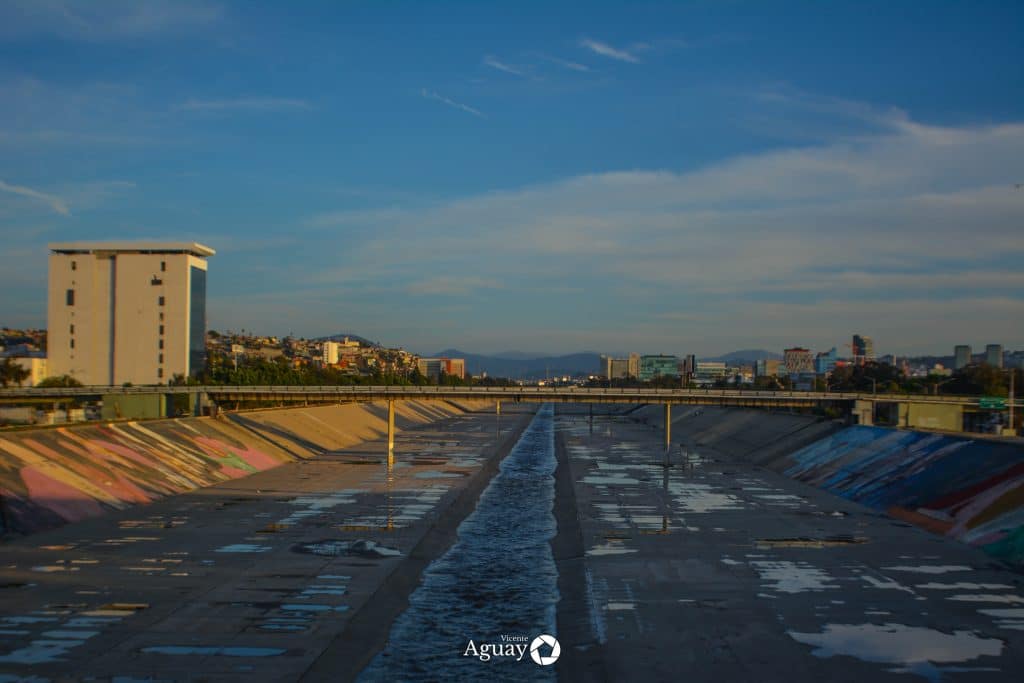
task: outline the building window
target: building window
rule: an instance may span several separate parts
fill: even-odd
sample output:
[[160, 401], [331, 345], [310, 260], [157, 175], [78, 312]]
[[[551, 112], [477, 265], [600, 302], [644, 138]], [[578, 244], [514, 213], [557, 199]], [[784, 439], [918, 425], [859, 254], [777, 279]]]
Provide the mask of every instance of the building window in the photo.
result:
[[74, 306], [75, 293], [74, 289], [68, 289], [66, 292], [66, 305], [70, 306]]
[[160, 268], [161, 272], [165, 272], [166, 270], [166, 263], [165, 261], [161, 261]]
[[151, 285], [155, 286], [162, 285], [163, 283], [161, 279], [154, 276], [151, 280]]
[[164, 349], [164, 341], [165, 340], [161, 339], [159, 341], [159, 349]]
[[165, 297], [163, 296], [159, 296], [158, 299], [158, 305], [160, 306], [164, 306], [165, 304]]
[[164, 356], [161, 352], [158, 357], [158, 361], [161, 365], [164, 361]]
[[75, 330], [74, 325], [75, 324], [70, 324], [70, 334], [73, 335]]
[[157, 374], [158, 378], [162, 378], [163, 376], [163, 368], [158, 368], [157, 370]]
[[159, 333], [160, 335], [164, 335], [164, 325], [160, 324], [162, 325], [159, 325]]
[[70, 341], [70, 348], [73, 349], [75, 348], [74, 338], [71, 338]]
[[72, 260], [71, 263], [71, 270], [74, 271], [75, 271], [77, 266], [76, 261]]
[[164, 314], [165, 313], [161, 312], [159, 314], [159, 319], [162, 323], [164, 320]]

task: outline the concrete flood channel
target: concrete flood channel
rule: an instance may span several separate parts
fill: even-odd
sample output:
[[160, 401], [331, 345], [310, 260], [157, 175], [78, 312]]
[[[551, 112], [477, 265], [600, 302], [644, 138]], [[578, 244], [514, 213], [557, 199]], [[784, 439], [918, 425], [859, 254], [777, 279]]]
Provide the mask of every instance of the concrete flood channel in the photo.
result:
[[[588, 406], [560, 406], [501, 418], [496, 438], [494, 415], [469, 416], [400, 434], [395, 471], [383, 471], [375, 443], [0, 546], [0, 683], [21, 680], [501, 680], [705, 680], [710, 681], [1019, 680], [1024, 667], [1024, 577], [978, 551], [691, 441], [679, 422], [666, 455], [660, 430], [631, 419], [628, 407], [601, 407], [590, 420]], [[553, 666], [538, 666], [527, 651], [508, 656], [477, 657], [483, 645], [523, 644], [542, 633], [558, 636], [561, 654]]]

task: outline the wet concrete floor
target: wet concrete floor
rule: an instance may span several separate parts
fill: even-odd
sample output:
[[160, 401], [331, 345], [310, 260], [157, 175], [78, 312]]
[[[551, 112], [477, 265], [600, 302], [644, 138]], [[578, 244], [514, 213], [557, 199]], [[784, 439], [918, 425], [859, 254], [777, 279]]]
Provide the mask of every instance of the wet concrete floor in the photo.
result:
[[666, 468], [662, 431], [619, 417], [599, 417], [590, 425], [585, 408], [559, 411], [559, 466], [563, 468], [556, 509], [563, 546], [556, 549], [563, 599], [559, 604], [558, 625], [563, 654], [557, 665], [561, 679], [735, 681], [1020, 680], [1024, 669], [1024, 578], [973, 548], [934, 535], [761, 468], [728, 459], [686, 440], [685, 418], [677, 422]]
[[[102, 517], [0, 544], [0, 682], [26, 680], [289, 681], [315, 671], [328, 671], [330, 680], [349, 679], [382, 643], [423, 567], [447, 548], [462, 517], [469, 511], [530, 418], [535, 406], [497, 418], [489, 412], [473, 413], [398, 433], [395, 466], [389, 475], [383, 463], [385, 444], [380, 441]], [[356, 641], [368, 641], [358, 656], [330, 662], [339, 640]], [[361, 608], [386, 585], [392, 604], [369, 616]], [[359, 618], [359, 637], [346, 638], [353, 619]]]

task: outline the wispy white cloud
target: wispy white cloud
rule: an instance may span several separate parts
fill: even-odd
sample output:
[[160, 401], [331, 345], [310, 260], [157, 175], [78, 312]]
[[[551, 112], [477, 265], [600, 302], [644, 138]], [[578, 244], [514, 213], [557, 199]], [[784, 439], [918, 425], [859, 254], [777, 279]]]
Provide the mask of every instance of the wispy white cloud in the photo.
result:
[[590, 67], [584, 64], [556, 57], [542, 53], [535, 53], [539, 58], [567, 69], [579, 72], [590, 72], [593, 70]]
[[599, 55], [620, 61], [631, 63], [639, 63], [640, 59], [632, 52], [626, 49], [616, 48], [606, 43], [587, 38], [580, 40], [579, 45]]
[[517, 76], [523, 76], [526, 74], [520, 69], [500, 61], [496, 58], [490, 55], [484, 57], [483, 64], [500, 71]]
[[212, 25], [224, 15], [221, 4], [195, 0], [8, 0], [0, 5], [0, 38], [30, 35], [54, 35], [64, 39], [94, 42], [150, 36], [162, 33], [185, 31]]
[[411, 294], [425, 295], [465, 296], [488, 289], [503, 289], [502, 284], [496, 280], [482, 277], [468, 276], [437, 276], [418, 280], [410, 284], [407, 289]]
[[467, 105], [443, 96], [434, 91], [430, 91], [431, 90], [421, 89], [421, 97], [440, 102], [448, 106], [465, 112], [481, 118], [486, 118], [486, 115], [479, 110]]
[[55, 195], [42, 192], [28, 187], [16, 185], [12, 185], [0, 180], [0, 191], [6, 192], [25, 197], [46, 203], [55, 212], [64, 216], [69, 216], [71, 215], [67, 205], [63, 199]]
[[214, 99], [190, 99], [178, 105], [176, 109], [187, 111], [219, 111], [238, 110], [261, 111], [297, 111], [308, 110], [313, 108], [308, 101], [300, 99], [265, 97], [244, 97], [242, 98]]

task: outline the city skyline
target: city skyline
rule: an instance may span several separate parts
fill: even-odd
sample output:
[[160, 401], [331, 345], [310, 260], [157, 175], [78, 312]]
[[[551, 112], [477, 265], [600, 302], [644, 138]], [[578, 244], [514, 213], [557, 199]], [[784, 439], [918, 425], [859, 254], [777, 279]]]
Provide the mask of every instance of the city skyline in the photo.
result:
[[1013, 35], [1024, 11], [1011, 3], [943, 4], [920, 10], [835, 3], [818, 13], [797, 2], [733, 13], [704, 3], [622, 6], [405, 5], [397, 12], [369, 4], [309, 5], [300, 12], [262, 3], [10, 3], [0, 13], [0, 192], [2, 325], [45, 327], [47, 243], [84, 240], [198, 240], [219, 252], [208, 281], [208, 327], [314, 337], [346, 332], [427, 353], [453, 347], [481, 354], [523, 349], [553, 354], [605, 349], [714, 355], [735, 349], [840, 346], [857, 330], [874, 338], [878, 353], [950, 355], [955, 344], [1024, 348], [1023, 191], [1016, 190], [1024, 144], [1024, 103], [1019, 96], [1024, 49]]

